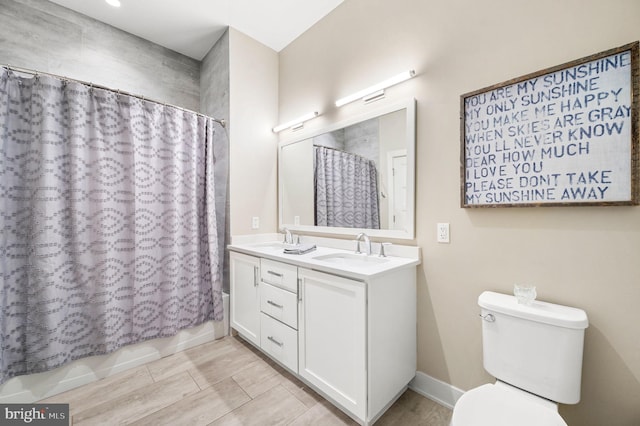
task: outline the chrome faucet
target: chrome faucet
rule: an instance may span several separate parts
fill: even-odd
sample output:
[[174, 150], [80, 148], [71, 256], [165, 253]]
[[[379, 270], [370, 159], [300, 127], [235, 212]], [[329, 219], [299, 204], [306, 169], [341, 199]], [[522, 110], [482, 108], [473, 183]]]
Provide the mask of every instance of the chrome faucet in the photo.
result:
[[381, 242], [380, 245], [379, 257], [387, 257], [385, 250], [385, 247], [391, 246], [392, 244], [393, 243], [385, 242]]
[[359, 233], [356, 237], [357, 246], [356, 249], [356, 254], [358, 254], [362, 253], [361, 249], [360, 248], [360, 243], [361, 239], [364, 239], [364, 242], [366, 246], [366, 254], [369, 255], [371, 254], [371, 242], [368, 236], [364, 233]]
[[285, 227], [284, 229], [283, 227], [283, 233], [285, 234], [283, 243], [286, 244], [293, 244], [293, 236], [289, 229]]

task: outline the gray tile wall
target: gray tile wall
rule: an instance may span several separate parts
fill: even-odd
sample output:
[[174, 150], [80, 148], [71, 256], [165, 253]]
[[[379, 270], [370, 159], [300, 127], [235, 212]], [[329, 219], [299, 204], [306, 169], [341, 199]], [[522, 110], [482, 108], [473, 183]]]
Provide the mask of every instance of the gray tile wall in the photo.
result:
[[354, 124], [350, 126], [313, 137], [313, 144], [316, 146], [323, 146], [340, 150], [356, 154], [373, 161], [379, 170], [379, 121], [377, 117], [369, 120]]
[[355, 124], [344, 129], [345, 135], [345, 150], [359, 155], [375, 162], [378, 169], [379, 167], [379, 120], [376, 118]]
[[200, 111], [208, 116], [225, 119], [227, 122], [225, 127], [217, 126], [214, 141], [215, 174], [216, 186], [215, 197], [218, 229], [225, 229], [225, 239], [219, 238], [219, 253], [225, 253], [222, 258], [223, 284], [223, 289], [229, 292], [229, 281], [228, 254], [225, 249], [226, 245], [230, 242], [230, 232], [229, 223], [225, 219], [229, 214], [230, 209], [229, 184], [228, 180], [229, 174], [229, 130], [230, 124], [228, 120], [230, 110], [229, 95], [230, 82], [229, 77], [230, 64], [229, 59], [229, 31], [227, 30], [211, 49], [202, 61], [200, 83]]
[[192, 110], [198, 111], [200, 106], [200, 62], [108, 25], [45, 0], [0, 0], [0, 65], [12, 65], [60, 75], [109, 87]]
[[229, 31], [227, 30], [202, 60], [200, 78], [200, 112], [213, 117], [229, 117], [229, 95], [230, 81], [229, 73], [230, 69], [229, 54]]

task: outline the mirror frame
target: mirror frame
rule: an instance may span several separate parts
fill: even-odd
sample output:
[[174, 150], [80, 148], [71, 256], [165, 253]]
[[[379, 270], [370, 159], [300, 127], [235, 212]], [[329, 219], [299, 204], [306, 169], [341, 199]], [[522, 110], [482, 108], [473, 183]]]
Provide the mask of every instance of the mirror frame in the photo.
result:
[[[415, 187], [416, 165], [415, 149], [416, 143], [416, 100], [412, 98], [401, 102], [389, 104], [348, 119], [341, 121], [307, 134], [300, 138], [280, 142], [278, 149], [278, 205], [279, 229], [287, 228], [291, 231], [306, 232], [318, 234], [347, 235], [354, 235], [364, 231], [368, 236], [395, 239], [415, 239], [415, 202], [416, 198]], [[283, 202], [282, 195], [283, 169], [281, 165], [282, 157], [282, 149], [287, 146], [305, 140], [387, 114], [406, 109], [406, 130], [407, 168], [407, 230], [352, 228], [308, 225], [297, 225], [283, 222]]]

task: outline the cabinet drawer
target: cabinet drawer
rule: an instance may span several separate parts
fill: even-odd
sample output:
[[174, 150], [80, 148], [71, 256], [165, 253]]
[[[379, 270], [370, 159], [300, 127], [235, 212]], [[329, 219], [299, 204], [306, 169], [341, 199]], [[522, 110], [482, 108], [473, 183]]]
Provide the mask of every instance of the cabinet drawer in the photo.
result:
[[265, 259], [261, 259], [261, 280], [269, 284], [286, 289], [297, 294], [297, 267], [295, 266], [282, 263]]
[[276, 360], [291, 370], [297, 373], [298, 369], [298, 346], [297, 331], [261, 312], [261, 341], [260, 348]]
[[272, 317], [286, 324], [297, 330], [298, 313], [297, 308], [298, 306], [297, 295], [291, 292], [271, 285], [261, 281], [260, 286], [260, 310]]

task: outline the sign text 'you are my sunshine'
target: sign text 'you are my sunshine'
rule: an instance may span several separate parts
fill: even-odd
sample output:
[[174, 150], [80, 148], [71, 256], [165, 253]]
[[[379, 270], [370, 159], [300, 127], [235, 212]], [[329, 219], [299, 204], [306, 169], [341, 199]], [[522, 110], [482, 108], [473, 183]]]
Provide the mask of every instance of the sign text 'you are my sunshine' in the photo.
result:
[[464, 132], [462, 146], [464, 153], [463, 205], [527, 204], [630, 201], [631, 195], [631, 49], [484, 92], [463, 96], [464, 120]]

